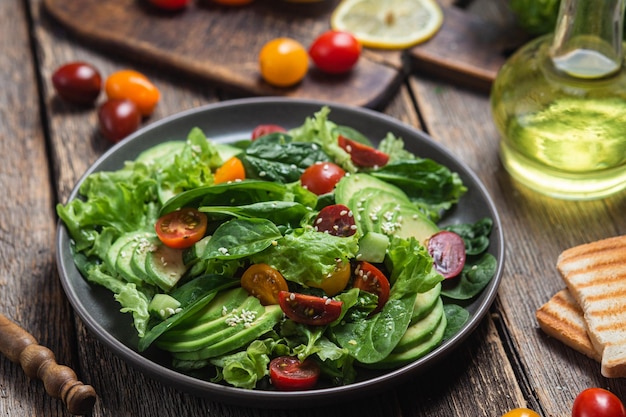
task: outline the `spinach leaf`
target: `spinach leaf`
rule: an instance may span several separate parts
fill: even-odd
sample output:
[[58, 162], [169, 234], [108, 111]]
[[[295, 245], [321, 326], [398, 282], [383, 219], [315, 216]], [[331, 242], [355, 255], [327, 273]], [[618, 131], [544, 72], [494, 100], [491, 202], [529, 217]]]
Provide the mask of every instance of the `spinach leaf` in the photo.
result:
[[462, 307], [456, 304], [444, 304], [444, 312], [447, 322], [446, 327], [443, 338], [445, 340], [449, 339], [460, 331], [469, 318], [469, 312]]
[[446, 297], [457, 300], [467, 300], [472, 298], [483, 290], [493, 277], [497, 268], [497, 262], [494, 256], [488, 253], [486, 253], [475, 262], [471, 263], [466, 263], [461, 274], [460, 278], [444, 281], [441, 294]]
[[493, 224], [493, 220], [490, 218], [484, 218], [473, 224], [456, 224], [445, 227], [445, 229], [456, 233], [462, 237], [465, 243], [466, 253], [468, 255], [477, 255], [486, 251], [490, 243], [489, 238]]
[[278, 225], [288, 225], [294, 227], [298, 226], [303, 217], [311, 212], [311, 209], [297, 202], [275, 201], [262, 202], [238, 206], [207, 206], [199, 207], [199, 211], [212, 215], [216, 214], [233, 216], [239, 218], [262, 218], [267, 219]]
[[331, 160], [318, 144], [306, 142], [295, 142], [291, 136], [283, 133], [274, 133], [255, 140], [245, 151], [241, 158], [247, 174], [251, 178], [262, 179], [268, 181], [275, 181], [281, 183], [289, 183], [298, 181], [305, 169], [317, 162], [325, 162]]
[[261, 201], [282, 200], [287, 192], [286, 187], [282, 184], [264, 181], [254, 180], [246, 180], [238, 182], [232, 182], [200, 187], [180, 193], [166, 202], [161, 209], [160, 216], [176, 210], [183, 207], [196, 207], [214, 205], [236, 205], [249, 204]]
[[218, 259], [238, 259], [253, 255], [258, 253], [269, 247], [282, 236], [275, 224], [268, 220], [264, 219], [234, 219], [226, 222], [218, 227], [209, 241], [202, 256], [205, 259], [213, 258]]

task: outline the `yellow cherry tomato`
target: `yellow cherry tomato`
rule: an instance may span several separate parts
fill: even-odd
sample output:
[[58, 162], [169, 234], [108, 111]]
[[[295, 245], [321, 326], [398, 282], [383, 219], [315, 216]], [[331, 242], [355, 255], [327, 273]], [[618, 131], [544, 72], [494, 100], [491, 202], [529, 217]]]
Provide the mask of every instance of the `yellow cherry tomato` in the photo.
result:
[[240, 159], [236, 157], [231, 157], [220, 167], [215, 171], [214, 178], [214, 183], [216, 184], [225, 183], [230, 181], [241, 180], [245, 179], [245, 169]]
[[109, 99], [127, 99], [133, 101], [137, 106], [142, 116], [148, 116], [152, 113], [160, 98], [160, 92], [156, 87], [145, 75], [133, 70], [120, 70], [110, 75], [105, 82], [105, 91]]
[[235, 6], [239, 6], [249, 4], [254, 0], [211, 0], [215, 3], [223, 5]]
[[534, 411], [526, 408], [517, 408], [508, 412], [501, 417], [540, 417], [540, 415]]
[[351, 275], [350, 262], [339, 262], [335, 268], [335, 271], [322, 281], [318, 283], [306, 283], [311, 287], [322, 289], [327, 296], [333, 296], [341, 292], [346, 287]]
[[308, 53], [302, 44], [295, 40], [290, 38], [276, 38], [265, 44], [261, 50], [259, 56], [259, 62], [261, 75], [266, 82], [275, 86], [282, 87], [286, 87], [291, 86], [301, 81], [305, 76], [308, 70], [309, 62]]
[[251, 295], [259, 299], [262, 305], [269, 305], [278, 304], [278, 294], [282, 291], [288, 291], [288, 286], [286, 281], [279, 271], [266, 264], [252, 264], [243, 274], [241, 280], [241, 286]]

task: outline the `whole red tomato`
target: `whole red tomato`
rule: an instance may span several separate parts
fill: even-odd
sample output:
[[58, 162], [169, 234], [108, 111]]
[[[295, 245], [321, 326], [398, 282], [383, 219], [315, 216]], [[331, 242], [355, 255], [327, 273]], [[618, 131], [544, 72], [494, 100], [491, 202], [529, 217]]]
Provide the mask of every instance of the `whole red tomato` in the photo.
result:
[[351, 33], [340, 31], [331, 30], [322, 34], [314, 40], [309, 49], [309, 55], [317, 67], [321, 70], [327, 73], [336, 74], [344, 73], [350, 71], [358, 61], [361, 53], [361, 45]]
[[626, 417], [626, 411], [620, 399], [614, 394], [609, 391], [599, 388], [590, 388], [581, 392], [576, 398], [573, 404], [572, 411], [572, 417]]
[[190, 0], [149, 0], [150, 3], [160, 9], [167, 10], [171, 11], [180, 10], [184, 8], [189, 4]]

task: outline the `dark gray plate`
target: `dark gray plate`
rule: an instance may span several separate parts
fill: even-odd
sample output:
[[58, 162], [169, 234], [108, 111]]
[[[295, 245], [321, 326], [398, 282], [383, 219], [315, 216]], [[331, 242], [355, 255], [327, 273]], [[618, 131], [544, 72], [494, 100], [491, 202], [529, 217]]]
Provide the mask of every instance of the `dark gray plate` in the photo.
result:
[[57, 240], [57, 261], [62, 284], [71, 304], [92, 333], [127, 363], [154, 378], [181, 390], [220, 401], [259, 407], [300, 407], [333, 402], [384, 389], [432, 366], [457, 347], [475, 329], [495, 298], [502, 274], [504, 261], [504, 244], [500, 218], [493, 203], [484, 186], [467, 166], [423, 133], [386, 115], [370, 110], [316, 101], [279, 98], [255, 98], [222, 102], [198, 108], [169, 117], [143, 128], [110, 149], [85, 173], [70, 195], [70, 199], [77, 198], [78, 189], [84, 178], [92, 172], [120, 169], [125, 161], [134, 159], [141, 151], [162, 142], [172, 140], [184, 140], [192, 127], [200, 127], [208, 137], [214, 140], [227, 142], [248, 137], [256, 125], [271, 123], [290, 128], [301, 125], [305, 119], [327, 104], [331, 108], [330, 119], [335, 123], [354, 127], [376, 142], [390, 132], [405, 140], [407, 148], [422, 157], [431, 158], [459, 173], [469, 191], [446, 217], [442, 224], [474, 222], [484, 217], [492, 217], [494, 224], [489, 251], [499, 261], [496, 275], [480, 296], [466, 306], [471, 316], [460, 332], [426, 356], [404, 367], [390, 371], [359, 371], [358, 381], [350, 385], [295, 392], [278, 392], [270, 389], [245, 390], [210, 382], [202, 377], [183, 374], [171, 368], [168, 354], [154, 349], [140, 354], [137, 350], [138, 338], [131, 324], [131, 316], [119, 312], [120, 307], [108, 290], [86, 282], [73, 264], [66, 228], [59, 222]]

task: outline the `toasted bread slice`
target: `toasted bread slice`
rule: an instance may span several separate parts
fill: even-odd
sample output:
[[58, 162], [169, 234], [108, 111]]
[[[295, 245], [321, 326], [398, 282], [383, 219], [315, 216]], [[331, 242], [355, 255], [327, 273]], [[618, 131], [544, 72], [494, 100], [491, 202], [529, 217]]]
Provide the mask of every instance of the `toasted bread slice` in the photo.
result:
[[557, 267], [571, 293], [583, 311], [589, 337], [595, 349], [602, 355], [601, 370], [605, 377], [615, 377], [626, 376], [626, 236], [619, 236], [571, 248], [563, 252], [557, 262]]
[[540, 327], [545, 333], [567, 345], [581, 353], [599, 362], [601, 361], [601, 356], [594, 348], [588, 336], [585, 321], [583, 317], [583, 311], [567, 289], [563, 289], [556, 294], [536, 311], [536, 318]]

